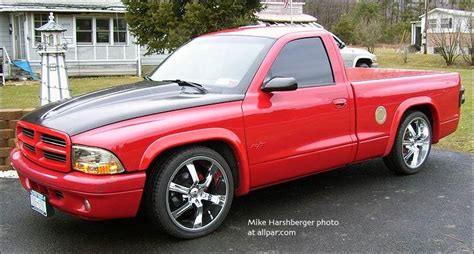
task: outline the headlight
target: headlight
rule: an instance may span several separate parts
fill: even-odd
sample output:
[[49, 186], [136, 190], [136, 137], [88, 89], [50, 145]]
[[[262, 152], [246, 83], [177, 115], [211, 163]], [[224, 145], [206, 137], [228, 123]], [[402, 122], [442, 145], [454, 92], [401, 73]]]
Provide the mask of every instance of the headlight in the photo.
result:
[[83, 146], [73, 145], [72, 149], [73, 165], [73, 169], [79, 171], [90, 174], [116, 174], [124, 172], [124, 168], [118, 158], [112, 153], [108, 151], [103, 149]]

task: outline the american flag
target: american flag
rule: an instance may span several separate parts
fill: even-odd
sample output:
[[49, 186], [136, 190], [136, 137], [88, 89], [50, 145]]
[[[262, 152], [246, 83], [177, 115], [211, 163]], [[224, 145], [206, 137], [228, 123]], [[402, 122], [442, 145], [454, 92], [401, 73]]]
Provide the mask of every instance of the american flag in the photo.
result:
[[283, 8], [288, 8], [288, 7], [290, 3], [290, 1], [293, 1], [291, 0], [284, 0], [284, 3]]

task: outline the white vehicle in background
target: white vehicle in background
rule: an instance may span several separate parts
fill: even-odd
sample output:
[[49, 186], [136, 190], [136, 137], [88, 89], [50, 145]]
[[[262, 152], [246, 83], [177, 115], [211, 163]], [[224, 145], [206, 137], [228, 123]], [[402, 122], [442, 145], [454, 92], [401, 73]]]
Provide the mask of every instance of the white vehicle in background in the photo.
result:
[[366, 50], [362, 49], [347, 47], [345, 43], [335, 35], [331, 33], [339, 48], [346, 67], [353, 67], [370, 68], [374, 68], [378, 67], [377, 61], [377, 57], [373, 54]]

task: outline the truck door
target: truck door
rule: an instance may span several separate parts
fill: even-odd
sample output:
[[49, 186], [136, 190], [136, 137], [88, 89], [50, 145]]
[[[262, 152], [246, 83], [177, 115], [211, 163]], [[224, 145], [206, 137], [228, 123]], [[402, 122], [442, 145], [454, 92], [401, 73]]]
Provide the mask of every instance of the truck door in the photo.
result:
[[276, 77], [294, 77], [298, 84], [298, 89], [294, 91], [268, 92], [259, 91], [258, 97], [247, 96], [243, 103], [243, 109], [246, 132], [246, 142], [250, 166], [252, 187], [262, 186], [305, 175], [342, 165], [351, 162], [353, 155], [353, 144], [351, 135], [352, 107], [349, 102], [349, 93], [345, 82], [336, 83], [327, 52], [321, 37], [311, 37], [291, 41], [284, 45], [271, 66], [264, 82]]

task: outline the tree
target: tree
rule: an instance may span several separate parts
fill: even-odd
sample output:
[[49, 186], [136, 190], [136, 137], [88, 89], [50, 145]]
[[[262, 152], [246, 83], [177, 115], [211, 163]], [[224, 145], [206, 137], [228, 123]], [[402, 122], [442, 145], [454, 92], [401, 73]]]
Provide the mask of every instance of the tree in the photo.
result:
[[376, 2], [362, 1], [357, 4], [355, 9], [353, 11], [353, 17], [355, 25], [355, 31], [354, 33], [356, 42], [366, 47], [369, 52], [373, 53], [375, 49], [376, 44], [381, 40], [383, 33], [383, 29], [382, 16], [380, 13], [379, 5]]
[[332, 29], [333, 33], [337, 35], [340, 38], [347, 43], [351, 44], [355, 43], [355, 35], [354, 30], [355, 32], [355, 26], [354, 21], [351, 16], [350, 16], [346, 14], [342, 16], [341, 17], [337, 23], [333, 25]]
[[201, 0], [203, 1], [192, 0], [122, 0], [127, 8], [127, 12], [125, 16], [130, 28], [131, 33], [135, 36], [138, 44], [147, 47], [147, 54], [156, 53], [162, 53], [168, 50], [172, 51], [183, 44], [197, 36], [202, 34], [229, 28], [237, 27], [254, 23], [257, 19], [255, 14], [263, 8], [259, 0], [247, 0], [243, 1], [229, 0]]
[[403, 33], [400, 40], [400, 54], [404, 64], [408, 63], [409, 51], [409, 49], [407, 43], [408, 36], [406, 35], [408, 34], [407, 31], [403, 31]]
[[369, 1], [367, 0], [363, 0], [359, 2], [358, 3], [353, 11], [353, 16], [355, 20], [368, 19], [373, 18], [377, 18], [377, 19], [381, 17], [379, 5], [378, 3]]
[[472, 11], [474, 7], [474, 1], [470, 0], [456, 0], [460, 3], [458, 3], [459, 7], [461, 10]]
[[433, 45], [435, 51], [440, 54], [444, 60], [447, 66], [452, 66], [460, 55], [459, 49], [460, 47], [460, 32], [456, 31], [432, 32], [427, 40]]
[[462, 36], [461, 34], [462, 37], [460, 41], [460, 47], [463, 59], [464, 59], [466, 63], [471, 64], [469, 65], [474, 66], [474, 17], [470, 16], [466, 28], [466, 30]]
[[[333, 25], [332, 29], [335, 34], [343, 40], [350, 44], [354, 43], [366, 46], [372, 50], [376, 43], [380, 42], [382, 31], [382, 23], [380, 22], [381, 18], [379, 7], [377, 3], [364, 0], [354, 5], [356, 7], [347, 14], [342, 15], [338, 22]], [[371, 31], [366, 29], [366, 25], [370, 25]], [[374, 36], [376, 37], [369, 37]]]
[[385, 43], [398, 43], [402, 38], [403, 33], [407, 30], [410, 30], [411, 26], [410, 22], [405, 21], [401, 21], [397, 23], [384, 25], [382, 23], [382, 27], [383, 35], [381, 41]]
[[327, 28], [334, 27], [341, 17], [341, 16], [346, 14], [350, 12], [350, 10], [354, 8], [356, 4], [355, 1], [341, 0], [306, 0], [304, 7], [304, 13], [317, 17], [317, 22]]
[[355, 35], [358, 42], [365, 47], [366, 47], [369, 52], [374, 53], [375, 47], [382, 37], [382, 33], [381, 26], [382, 24], [379, 19], [373, 18], [362, 18], [356, 26], [356, 30]]

